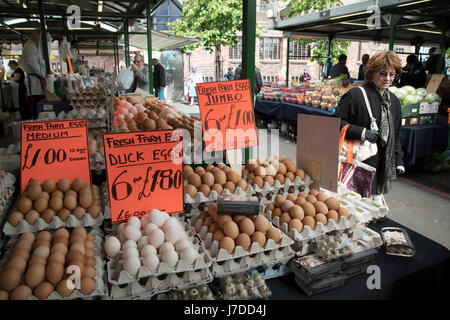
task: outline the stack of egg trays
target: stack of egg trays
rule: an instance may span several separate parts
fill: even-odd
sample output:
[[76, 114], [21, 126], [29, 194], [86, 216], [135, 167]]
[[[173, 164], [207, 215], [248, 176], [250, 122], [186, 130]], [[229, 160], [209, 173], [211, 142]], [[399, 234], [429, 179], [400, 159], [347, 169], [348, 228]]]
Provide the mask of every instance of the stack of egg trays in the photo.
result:
[[309, 190], [310, 192], [309, 186], [300, 185], [302, 186], [296, 187], [292, 186], [288, 188], [288, 191], [284, 191], [284, 189], [280, 189], [277, 193], [270, 192], [265, 196], [264, 197], [260, 196], [258, 198], [260, 202], [260, 213], [262, 214], [264, 211], [266, 206], [270, 203], [274, 203], [275, 201], [275, 197], [278, 195], [282, 195], [286, 198], [288, 194], [294, 194], [298, 195], [300, 192], [304, 192], [309, 193]]
[[213, 233], [208, 233], [207, 227], [203, 225], [203, 220], [199, 218], [200, 212], [196, 211], [190, 221], [191, 226], [200, 238], [202, 245], [212, 258], [212, 262], [211, 271], [215, 277], [221, 277], [245, 271], [263, 265], [273, 265], [279, 263], [286, 263], [296, 254], [290, 246], [295, 242], [280, 231], [281, 238], [278, 245], [271, 239], [267, 240], [263, 249], [258, 243], [252, 243], [249, 249], [246, 251], [240, 246], [236, 246], [233, 253], [229, 254], [225, 249], [219, 249], [219, 241], [213, 241]]
[[[95, 279], [96, 283], [96, 288], [91, 294], [87, 295], [83, 295], [79, 290], [75, 289], [70, 296], [66, 297], [61, 297], [59, 293], [56, 290], [52, 292], [46, 300], [75, 300], [80, 299], [87, 300], [102, 299], [108, 296], [107, 279], [105, 270], [105, 266], [103, 244], [103, 233], [98, 228], [93, 228], [89, 233], [95, 235], [95, 255], [96, 267], [95, 265], [96, 275]], [[18, 237], [11, 237], [7, 245], [7, 250], [8, 250], [0, 262], [0, 266], [4, 266], [7, 262], [7, 259], [12, 248], [14, 244], [18, 239]], [[33, 295], [32, 295], [27, 300], [40, 300]]]
[[[208, 196], [207, 198], [202, 192], [198, 192], [194, 198], [191, 198], [189, 194], [185, 193], [184, 196], [184, 204], [188, 205], [185, 211], [188, 215], [194, 209], [201, 207], [203, 205], [211, 203], [217, 201], [219, 194], [213, 189]], [[224, 189], [221, 195], [223, 196], [227, 195], [231, 195], [233, 194], [239, 196], [250, 196], [253, 194], [253, 190], [248, 186], [246, 190], [241, 190], [243, 189], [238, 186], [232, 194], [229, 189]]]
[[0, 150], [0, 156], [12, 155], [17, 154], [20, 152], [20, 142], [16, 144], [11, 144], [7, 146], [9, 147], [1, 147]]
[[179, 260], [173, 268], [169, 267], [166, 263], [161, 261], [155, 273], [153, 273], [145, 266], [140, 267], [136, 276], [132, 276], [126, 271], [122, 269], [121, 251], [115, 259], [111, 260], [107, 263], [108, 281], [111, 285], [111, 299], [137, 299], [148, 298], [156, 294], [172, 290], [182, 289], [197, 285], [209, 283], [213, 277], [209, 271], [212, 261], [208, 252], [204, 250], [195, 234], [186, 223], [182, 223], [184, 227], [189, 239], [199, 254], [195, 260], [193, 265], [188, 265], [184, 260]]
[[[232, 275], [227, 275], [226, 277], [218, 278], [210, 285], [216, 293], [219, 299], [226, 300], [247, 300], [268, 299], [272, 293], [266, 283], [263, 276], [256, 270], [252, 269]], [[240, 287], [245, 289], [245, 295], [240, 289]], [[260, 281], [255, 280], [259, 276]]]
[[276, 194], [282, 190], [281, 192], [288, 192], [289, 188], [293, 189], [297, 189], [302, 187], [309, 188], [310, 184], [313, 182], [310, 177], [306, 174], [303, 180], [296, 176], [293, 182], [286, 178], [284, 184], [282, 184], [277, 180], [274, 181], [274, 185], [272, 187], [268, 182], [264, 182], [263, 187], [259, 188], [256, 184], [252, 186], [249, 185], [251, 192], [252, 190], [252, 195], [261, 195], [262, 197], [266, 197], [268, 193]]
[[212, 292], [208, 285], [204, 284], [203, 285], [190, 288], [188, 290], [184, 289], [178, 290], [162, 293], [157, 295], [156, 300], [215, 300], [217, 299]]
[[4, 176], [0, 180], [0, 227], [6, 218], [12, 204], [12, 200], [15, 188], [16, 177], [12, 174], [10, 172], [6, 172]]

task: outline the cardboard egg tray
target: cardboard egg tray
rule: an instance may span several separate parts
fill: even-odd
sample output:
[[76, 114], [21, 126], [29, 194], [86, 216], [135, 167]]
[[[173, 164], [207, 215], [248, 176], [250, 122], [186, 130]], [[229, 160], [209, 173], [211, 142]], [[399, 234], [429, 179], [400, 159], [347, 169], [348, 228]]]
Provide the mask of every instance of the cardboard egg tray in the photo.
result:
[[[198, 192], [196, 196], [192, 199], [189, 194], [185, 193], [184, 196], [184, 203], [191, 204], [193, 208], [197, 208], [200, 204], [205, 203], [209, 203], [213, 202], [217, 200], [219, 195], [215, 190], [212, 190], [208, 196], [207, 198], [202, 192]], [[224, 189], [221, 195], [229, 195], [233, 194], [239, 196], [249, 196], [253, 193], [252, 188], [248, 186], [246, 191], [242, 190], [242, 188], [238, 187], [235, 189], [234, 193], [231, 193], [229, 189]]]
[[157, 272], [151, 272], [147, 267], [143, 265], [139, 267], [137, 275], [135, 276], [130, 275], [127, 271], [122, 269], [123, 260], [121, 258], [122, 252], [119, 252], [117, 257], [111, 260], [107, 263], [108, 277], [108, 282], [114, 285], [122, 285], [135, 282], [141, 279], [151, 277], [156, 277], [168, 274], [181, 273], [205, 269], [209, 268], [212, 263], [211, 257], [209, 255], [200, 244], [200, 242], [191, 229], [185, 224], [183, 224], [188, 237], [186, 238], [193, 244], [193, 248], [197, 251], [198, 255], [192, 265], [188, 265], [184, 260], [178, 260], [177, 264], [173, 267], [169, 267], [166, 263], [161, 261], [159, 254], [160, 262], [156, 271]]
[[9, 147], [1, 147], [0, 150], [0, 156], [12, 155], [20, 153], [21, 148], [20, 147], [20, 142], [16, 144], [11, 144], [7, 146]]
[[213, 276], [208, 268], [194, 271], [189, 271], [179, 274], [168, 274], [157, 277], [155, 276], [147, 277], [131, 283], [123, 285], [111, 285], [109, 299], [116, 300], [148, 300], [153, 296], [157, 294], [167, 292], [173, 290], [181, 290], [193, 287], [207, 284], [213, 280]]
[[307, 174], [305, 174], [305, 176], [303, 180], [298, 176], [296, 176], [294, 181], [290, 181], [290, 179], [286, 178], [284, 184], [282, 184], [277, 180], [274, 181], [274, 185], [272, 187], [268, 182], [264, 182], [263, 187], [259, 189], [258, 185], [250, 185], [253, 190], [253, 194], [260, 194], [265, 196], [267, 193], [271, 192], [271, 191], [275, 193], [279, 191], [281, 188], [285, 192], [287, 192], [290, 187], [298, 188], [298, 187], [302, 186], [309, 187], [309, 185], [313, 182]]
[[277, 192], [276, 193], [270, 192], [265, 196], [260, 198], [260, 213], [264, 212], [266, 206], [270, 203], [274, 203], [275, 202], [275, 198], [278, 194], [282, 195], [286, 198], [288, 194], [294, 194], [298, 195], [301, 192], [305, 192], [309, 193], [310, 190], [308, 186], [299, 186], [301, 187], [293, 188], [295, 187], [290, 187], [287, 192], [282, 189], [281, 189]]
[[[88, 295], [84, 295], [78, 290], [74, 290], [70, 296], [66, 297], [62, 297], [56, 290], [52, 292], [46, 300], [74, 300], [76, 299], [91, 300], [95, 298], [102, 298], [108, 296], [107, 279], [105, 270], [105, 266], [103, 246], [103, 233], [98, 229], [93, 229], [89, 232], [95, 236], [95, 258], [96, 264], [95, 268], [96, 272], [96, 287], [92, 293]], [[9, 250], [11, 250], [13, 245], [19, 238], [11, 238], [7, 245], [8, 251], [0, 262], [2, 266], [7, 262], [7, 258], [9, 255]], [[27, 300], [40, 300], [32, 294]]]
[[286, 263], [278, 263], [272, 266], [261, 266], [251, 270], [252, 274], [256, 272], [260, 273], [261, 275], [265, 280], [280, 277], [288, 274], [292, 272], [290, 260]]

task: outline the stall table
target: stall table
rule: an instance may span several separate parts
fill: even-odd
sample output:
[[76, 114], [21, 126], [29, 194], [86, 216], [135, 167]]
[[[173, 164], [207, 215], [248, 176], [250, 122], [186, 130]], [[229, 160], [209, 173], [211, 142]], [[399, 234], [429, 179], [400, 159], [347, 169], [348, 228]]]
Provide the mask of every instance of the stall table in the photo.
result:
[[383, 245], [379, 250], [374, 263], [380, 267], [381, 281], [381, 289], [368, 290], [366, 283], [371, 274], [363, 274], [349, 280], [344, 286], [319, 294], [308, 297], [295, 282], [295, 275], [292, 273], [286, 276], [267, 280], [266, 281], [272, 293], [271, 299], [278, 300], [331, 299], [396, 299], [409, 298], [420, 299], [425, 298], [430, 299], [443, 298], [446, 294], [450, 279], [448, 272], [450, 268], [450, 251], [443, 246], [387, 218], [381, 222], [368, 226], [375, 231], [380, 232], [382, 227], [402, 227], [406, 229], [416, 250], [415, 254], [412, 258], [387, 255]]

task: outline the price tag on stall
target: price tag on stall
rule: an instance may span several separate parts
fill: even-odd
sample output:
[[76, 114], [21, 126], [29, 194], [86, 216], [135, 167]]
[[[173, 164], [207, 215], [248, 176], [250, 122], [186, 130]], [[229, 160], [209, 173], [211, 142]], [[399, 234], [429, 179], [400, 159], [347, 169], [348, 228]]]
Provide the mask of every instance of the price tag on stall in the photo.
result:
[[182, 130], [164, 130], [159, 131], [109, 134], [104, 135], [104, 143], [112, 223], [126, 221], [133, 216], [140, 217], [148, 213], [154, 208], [171, 214], [183, 212], [183, 187], [182, 164]]
[[21, 193], [24, 191], [30, 179], [38, 180], [42, 183], [47, 179], [51, 179], [56, 182], [63, 178], [68, 178], [71, 182], [76, 178], [81, 178], [87, 183], [91, 184], [90, 165], [88, 151], [88, 144], [87, 123], [85, 119], [79, 120], [46, 121], [38, 122], [22, 122], [21, 127]]
[[202, 83], [197, 84], [198, 101], [202, 120], [204, 138], [206, 151], [209, 152], [243, 148], [258, 145], [254, 112], [251, 97], [250, 82], [247, 78], [243, 80]]

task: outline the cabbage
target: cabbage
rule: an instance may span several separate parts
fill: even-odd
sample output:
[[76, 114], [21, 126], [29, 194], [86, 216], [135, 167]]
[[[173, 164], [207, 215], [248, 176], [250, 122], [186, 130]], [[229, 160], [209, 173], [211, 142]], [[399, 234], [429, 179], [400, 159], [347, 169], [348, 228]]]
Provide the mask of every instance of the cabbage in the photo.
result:
[[406, 92], [402, 89], [404, 88], [401, 88], [397, 90], [395, 94], [399, 100], [403, 100], [405, 98], [406, 94]]
[[415, 93], [415, 88], [411, 86], [407, 85], [408, 86], [404, 86], [400, 89], [403, 89], [407, 95], [414, 95]]
[[394, 86], [392, 86], [388, 88], [390, 91], [391, 92], [394, 94], [396, 94], [396, 93], [398, 90], [398, 88]]
[[424, 102], [432, 103], [434, 102], [438, 102], [439, 100], [439, 95], [435, 93], [429, 93], [431, 94], [427, 94], [423, 99]]
[[424, 96], [416, 94], [415, 96], [418, 102], [416, 103], [420, 103], [424, 100], [423, 99]]
[[427, 95], [427, 92], [425, 88], [420, 88], [416, 89], [416, 94], [419, 95], [423, 96]]
[[404, 104], [414, 104], [418, 103], [418, 100], [416, 96], [414, 95], [410, 95], [406, 96], [403, 100], [404, 100]]
[[440, 98], [440, 96], [436, 93], [431, 93], [432, 97], [433, 95], [434, 102], [438, 102]]

